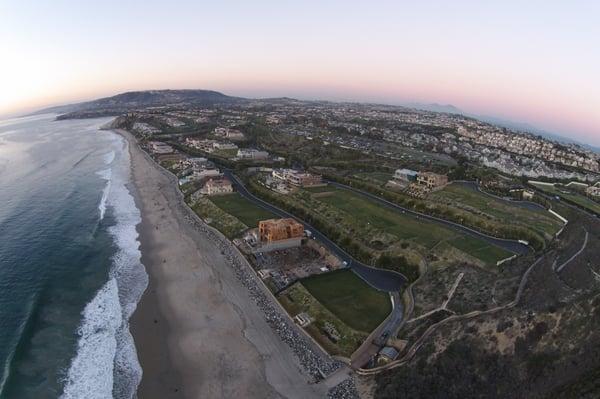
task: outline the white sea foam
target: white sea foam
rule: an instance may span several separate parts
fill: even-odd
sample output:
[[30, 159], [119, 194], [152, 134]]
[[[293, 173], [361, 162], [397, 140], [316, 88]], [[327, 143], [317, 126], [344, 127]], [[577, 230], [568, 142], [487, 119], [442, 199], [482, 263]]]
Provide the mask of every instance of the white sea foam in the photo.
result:
[[[97, 175], [107, 181], [103, 190], [101, 200], [98, 207], [100, 214], [100, 220], [103, 220], [105, 214], [106, 208], [106, 203], [110, 189], [112, 172], [111, 168], [98, 171]], [[103, 157], [104, 164], [109, 165], [113, 163], [116, 154], [114, 150], [112, 150], [109, 152], [104, 154]]]
[[104, 163], [107, 164], [107, 165], [112, 163], [115, 157], [115, 151], [111, 151], [103, 155]]
[[[113, 256], [109, 282], [100, 291], [84, 311], [77, 353], [69, 370], [63, 398], [133, 398], [142, 375], [133, 339], [129, 331], [129, 319], [148, 284], [148, 278], [141, 261], [141, 255], [136, 227], [141, 220], [141, 216], [127, 187], [130, 175], [130, 161], [126, 141], [115, 135], [114, 145], [117, 149], [112, 158], [117, 160], [108, 171], [98, 172], [108, 182], [101, 203], [104, 209], [110, 209], [116, 222], [108, 229], [118, 249]], [[108, 304], [103, 307], [94, 304], [99, 302]], [[102, 311], [104, 315], [96, 315], [96, 311]], [[91, 337], [85, 331], [94, 331]], [[98, 359], [102, 359], [103, 365], [98, 365]], [[101, 208], [101, 218], [105, 214]]]
[[110, 191], [112, 171], [109, 167], [109, 169], [105, 169], [97, 172], [97, 176], [98, 175], [106, 181], [105, 186], [102, 192], [102, 196], [98, 207], [100, 214], [100, 220], [103, 220], [105, 214], [106, 208], [106, 202], [108, 198], [108, 195]]
[[118, 287], [115, 279], [111, 278], [98, 292], [91, 302], [86, 306], [83, 312], [83, 321], [78, 331], [79, 337], [77, 353], [70, 367], [62, 399], [78, 399], [82, 398], [99, 399], [112, 398], [114, 362], [114, 356], [117, 346], [116, 333], [122, 323], [121, 312], [118, 295]]

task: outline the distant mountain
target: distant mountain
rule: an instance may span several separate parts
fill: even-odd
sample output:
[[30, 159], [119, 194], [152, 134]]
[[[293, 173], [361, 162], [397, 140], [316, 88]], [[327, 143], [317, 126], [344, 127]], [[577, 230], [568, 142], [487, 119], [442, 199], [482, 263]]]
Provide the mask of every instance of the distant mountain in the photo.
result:
[[105, 114], [116, 113], [120, 113], [132, 109], [145, 108], [155, 106], [173, 105], [181, 103], [192, 104], [209, 104], [239, 101], [244, 100], [241, 98], [228, 96], [219, 92], [207, 90], [151, 90], [147, 91], [133, 91], [91, 101], [46, 108], [32, 114], [53, 113], [63, 114], [70, 113], [92, 111]]
[[530, 124], [522, 122], [517, 122], [491, 116], [470, 115], [480, 120], [494, 125], [528, 133], [541, 136], [548, 139], [564, 143], [575, 143], [579, 144], [575, 140], [553, 133], [544, 130], [536, 127]]
[[456, 107], [450, 104], [442, 105], [444, 104], [430, 103], [409, 103], [402, 105], [406, 107], [417, 109], [426, 111], [444, 113], [457, 114], [461, 114], [466, 115], [463, 111]]
[[424, 104], [422, 103], [408, 103], [403, 106], [426, 111], [445, 113], [458, 114], [495, 125], [540, 136], [544, 138], [566, 144], [576, 144], [596, 152], [600, 153], [600, 148], [580, 142], [571, 138], [543, 130], [525, 122], [516, 122], [493, 116], [470, 114], [450, 104], [444, 105], [433, 103]]
[[576, 144], [596, 152], [600, 152], [600, 148], [587, 144], [583, 143], [571, 138], [563, 136], [559, 134], [546, 131], [524, 122], [516, 122], [495, 117], [487, 116], [479, 116], [471, 115], [471, 116], [483, 121], [499, 126], [509, 128], [514, 130], [521, 131], [540, 136], [544, 138], [566, 144]]

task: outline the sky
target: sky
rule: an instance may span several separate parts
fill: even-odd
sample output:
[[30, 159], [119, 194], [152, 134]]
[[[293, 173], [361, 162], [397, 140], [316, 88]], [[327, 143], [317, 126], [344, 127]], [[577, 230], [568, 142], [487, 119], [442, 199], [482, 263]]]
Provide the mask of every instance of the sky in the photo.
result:
[[378, 1], [307, 1], [125, 1], [0, 0], [0, 116], [30, 110], [44, 106], [86, 100], [133, 90], [175, 88], [213, 89], [232, 95], [252, 97], [286, 96], [307, 99], [349, 100], [399, 104], [411, 102], [451, 104], [469, 113], [497, 117], [526, 123], [591, 144], [600, 145], [600, 1], [464, 1]]

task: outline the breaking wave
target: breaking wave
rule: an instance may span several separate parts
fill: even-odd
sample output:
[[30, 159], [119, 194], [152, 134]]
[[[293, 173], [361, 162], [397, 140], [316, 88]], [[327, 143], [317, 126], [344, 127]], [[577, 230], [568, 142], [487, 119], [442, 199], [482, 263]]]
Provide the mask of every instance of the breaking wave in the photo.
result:
[[[105, 187], [102, 192], [102, 196], [98, 207], [100, 214], [100, 220], [103, 220], [105, 214], [106, 208], [106, 203], [110, 190], [112, 171], [111, 167], [97, 172], [100, 177], [106, 181]], [[103, 160], [106, 165], [111, 165], [115, 158], [115, 151], [111, 149], [111, 151], [103, 155]]]
[[77, 352], [69, 369], [62, 398], [66, 399], [85, 398], [125, 398], [130, 399], [134, 397], [142, 375], [133, 339], [129, 330], [129, 320], [148, 284], [148, 277], [141, 262], [141, 255], [136, 227], [141, 222], [141, 216], [127, 187], [130, 176], [130, 161], [126, 141], [116, 134], [113, 144], [118, 150], [116, 155], [114, 150], [105, 156], [105, 163], [109, 164], [115, 161], [111, 168], [97, 173], [107, 181], [99, 207], [101, 220], [106, 210], [110, 211], [116, 223], [107, 228], [117, 248], [112, 258], [112, 263], [108, 281], [98, 292], [84, 310], [82, 323], [78, 331], [79, 335]]

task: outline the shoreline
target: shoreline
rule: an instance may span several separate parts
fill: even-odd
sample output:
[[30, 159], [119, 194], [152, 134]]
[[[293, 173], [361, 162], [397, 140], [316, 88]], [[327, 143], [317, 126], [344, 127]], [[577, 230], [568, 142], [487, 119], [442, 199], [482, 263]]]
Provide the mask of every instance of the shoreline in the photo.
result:
[[291, 348], [273, 330], [268, 318], [228, 263], [232, 262], [228, 253], [217, 245], [208, 227], [197, 228], [188, 208], [184, 205], [176, 182], [138, 146], [136, 139], [130, 133], [120, 130], [112, 130], [127, 139], [131, 160], [131, 190], [142, 216], [142, 222], [137, 226], [143, 263], [149, 278], [149, 285], [130, 320], [130, 324], [143, 374], [138, 391], [138, 398], [210, 398], [239, 396], [246, 398], [321, 398], [327, 396], [327, 387], [310, 383], [310, 376], [302, 370], [301, 361]]

